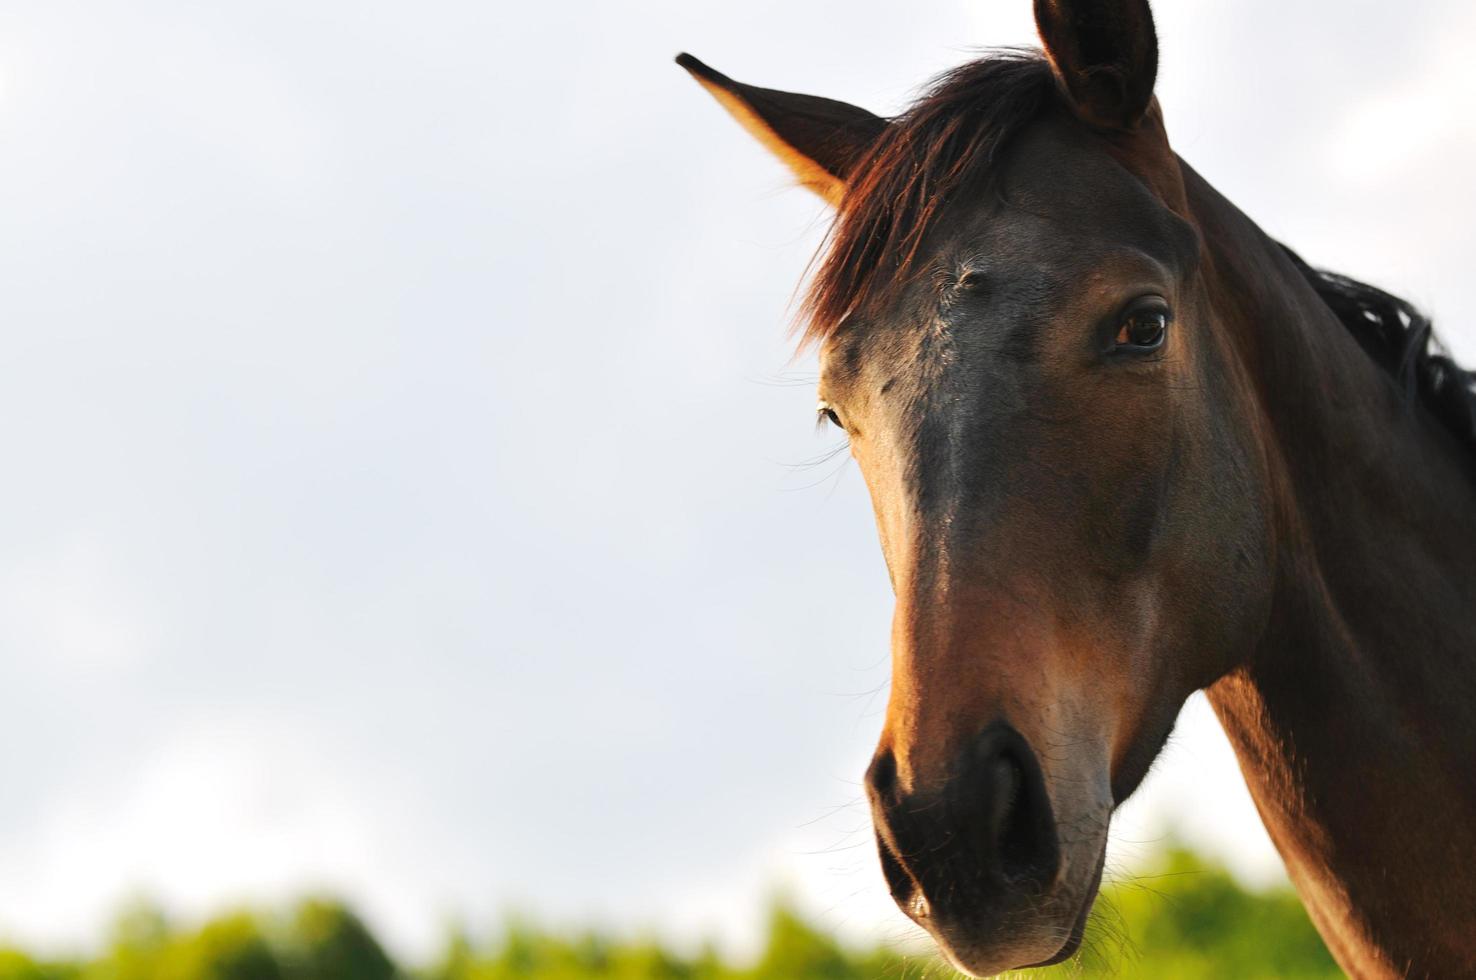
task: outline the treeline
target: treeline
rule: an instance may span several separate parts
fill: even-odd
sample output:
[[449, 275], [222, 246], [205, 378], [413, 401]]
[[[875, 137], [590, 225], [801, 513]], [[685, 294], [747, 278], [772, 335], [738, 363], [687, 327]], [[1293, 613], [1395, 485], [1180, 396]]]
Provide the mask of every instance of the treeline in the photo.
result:
[[[314, 898], [279, 913], [234, 912], [193, 928], [180, 928], [157, 909], [139, 905], [120, 914], [102, 951], [94, 957], [65, 961], [39, 960], [20, 950], [0, 947], [0, 980], [588, 980], [864, 980], [952, 976], [936, 959], [907, 956], [885, 945], [862, 951], [844, 946], [782, 901], [771, 908], [766, 944], [755, 963], [733, 964], [711, 947], [696, 955], [682, 955], [654, 940], [619, 939], [597, 933], [562, 934], [519, 923], [505, 927], [495, 939], [477, 943], [463, 935], [452, 936], [435, 964], [412, 966], [397, 964], [346, 904]], [[1260, 894], [1244, 890], [1221, 868], [1204, 864], [1183, 850], [1169, 851], [1156, 870], [1104, 888], [1082, 952], [1073, 961], [1035, 975], [1056, 977], [1233, 978], [1240, 980], [1308, 980], [1341, 977], [1293, 894], [1283, 889]]]

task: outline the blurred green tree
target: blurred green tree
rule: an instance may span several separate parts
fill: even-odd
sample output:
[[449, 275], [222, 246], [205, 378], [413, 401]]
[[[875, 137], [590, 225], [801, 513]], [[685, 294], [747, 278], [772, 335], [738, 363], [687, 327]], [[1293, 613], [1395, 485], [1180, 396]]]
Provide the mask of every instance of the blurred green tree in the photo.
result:
[[[898, 980], [935, 975], [942, 964], [930, 955], [908, 957], [888, 948], [853, 950], [807, 920], [790, 900], [779, 898], [771, 905], [766, 942], [756, 961], [746, 966], [729, 964], [711, 944], [687, 957], [652, 939], [619, 939], [593, 932], [555, 932], [514, 917], [492, 942], [480, 945], [461, 931], [452, 931], [433, 967], [408, 973], [397, 966], [363, 922], [342, 902], [320, 898], [303, 901], [284, 916], [259, 916], [240, 911], [218, 917], [192, 931], [178, 929], [154, 904], [133, 902], [114, 920], [104, 952], [85, 962], [46, 962], [17, 949], [0, 949], [0, 980], [401, 980], [781, 980]], [[1258, 893], [1243, 888], [1223, 867], [1203, 862], [1184, 849], [1170, 848], [1145, 872], [1104, 887], [1078, 958], [1028, 977], [1129, 977], [1147, 980], [1328, 980], [1341, 976], [1294, 895], [1286, 887]]]
[[286, 948], [281, 957], [287, 980], [393, 980], [399, 975], [394, 963], [359, 918], [340, 902], [319, 898], [305, 900], [298, 905], [287, 932]]
[[68, 964], [50, 964], [38, 962], [19, 950], [0, 948], [0, 980], [76, 980], [80, 973], [79, 967]]
[[286, 980], [276, 954], [255, 917], [246, 912], [237, 912], [210, 921], [194, 934], [177, 938], [165, 944], [155, 962], [151, 980]]

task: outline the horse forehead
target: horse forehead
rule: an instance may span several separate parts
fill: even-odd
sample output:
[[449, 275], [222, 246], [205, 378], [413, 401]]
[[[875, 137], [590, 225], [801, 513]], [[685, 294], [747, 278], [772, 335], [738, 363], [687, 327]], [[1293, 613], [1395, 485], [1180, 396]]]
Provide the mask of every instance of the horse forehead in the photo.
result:
[[1048, 116], [1025, 129], [1014, 139], [1002, 157], [993, 180], [999, 196], [997, 205], [962, 209], [956, 216], [954, 244], [961, 238], [1009, 254], [1017, 254], [1027, 245], [1063, 263], [1082, 258], [1078, 249], [1095, 241], [1105, 246], [1128, 245], [1152, 252], [1183, 250], [1184, 222], [1136, 170], [1139, 163], [1109, 138], [1068, 120]]

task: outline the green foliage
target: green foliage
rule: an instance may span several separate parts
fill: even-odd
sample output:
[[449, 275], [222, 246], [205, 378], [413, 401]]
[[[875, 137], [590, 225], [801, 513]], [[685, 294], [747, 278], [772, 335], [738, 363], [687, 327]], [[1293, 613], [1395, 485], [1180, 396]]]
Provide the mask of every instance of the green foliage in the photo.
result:
[[[513, 919], [493, 939], [480, 944], [461, 932], [452, 933], [435, 965], [412, 973], [397, 967], [362, 921], [340, 902], [310, 898], [283, 915], [265, 916], [241, 910], [223, 915], [195, 928], [180, 928], [155, 907], [138, 903], [124, 910], [113, 924], [105, 951], [89, 961], [43, 962], [19, 950], [0, 948], [0, 980], [592, 980], [900, 980], [953, 974], [932, 958], [908, 958], [888, 948], [855, 951], [814, 926], [789, 902], [776, 900], [769, 915], [767, 943], [752, 965], [730, 965], [711, 946], [694, 955], [680, 955], [654, 939], [619, 939], [597, 933], [559, 933]], [[1269, 980], [1319, 980], [1341, 976], [1310, 925], [1297, 899], [1286, 889], [1259, 894], [1245, 890], [1222, 868], [1206, 865], [1184, 850], [1170, 850], [1150, 872], [1105, 887], [1081, 954], [1068, 964], [1022, 976]]]
[[819, 931], [804, 919], [795, 908], [784, 902], [778, 902], [771, 911], [767, 945], [756, 967], [750, 975], [755, 980], [783, 977], [803, 977], [818, 980], [851, 980], [855, 978], [900, 977], [907, 961], [902, 956], [878, 950], [859, 956], [842, 948], [833, 938]]
[[211, 921], [191, 937], [166, 943], [154, 965], [153, 976], [158, 980], [285, 980], [284, 973], [275, 953], [254, 917], [244, 912], [237, 912]]
[[14, 949], [0, 948], [0, 980], [75, 980], [79, 973], [78, 967], [66, 964], [44, 964], [36, 961], [24, 953]]
[[398, 974], [395, 965], [363, 923], [343, 905], [324, 899], [310, 899], [299, 904], [292, 921], [283, 957], [288, 977], [316, 980], [393, 980]]

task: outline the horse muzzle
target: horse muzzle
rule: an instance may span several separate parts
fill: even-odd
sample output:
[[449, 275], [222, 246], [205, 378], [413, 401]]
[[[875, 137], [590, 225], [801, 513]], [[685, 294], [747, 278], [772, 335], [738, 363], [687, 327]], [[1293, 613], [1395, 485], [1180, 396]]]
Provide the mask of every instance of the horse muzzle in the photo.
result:
[[881, 748], [865, 775], [882, 866], [892, 895], [904, 913], [929, 932], [956, 967], [975, 976], [1056, 962], [1070, 956], [1078, 947], [1102, 871], [1107, 813], [1085, 813], [1070, 826], [1087, 828], [1086, 834], [1062, 834], [1040, 762], [1026, 739], [1006, 723], [998, 721], [958, 751], [945, 781], [930, 789], [904, 788], [892, 749]]

